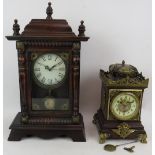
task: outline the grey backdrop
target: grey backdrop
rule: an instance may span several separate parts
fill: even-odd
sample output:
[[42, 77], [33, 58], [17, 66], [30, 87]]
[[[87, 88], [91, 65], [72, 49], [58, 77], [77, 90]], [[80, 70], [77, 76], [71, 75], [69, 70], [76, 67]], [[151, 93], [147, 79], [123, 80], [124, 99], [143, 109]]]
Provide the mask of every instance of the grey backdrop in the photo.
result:
[[[89, 155], [103, 154], [103, 145], [98, 145], [98, 136], [96, 128], [92, 123], [93, 114], [96, 112], [99, 107], [100, 101], [100, 96], [101, 82], [99, 78], [99, 70], [101, 69], [108, 70], [108, 66], [113, 63], [120, 63], [124, 60], [129, 64], [136, 66], [139, 71], [142, 71], [145, 76], [150, 78], [149, 87], [145, 92], [144, 96], [142, 114], [142, 121], [148, 134], [148, 145], [136, 144], [136, 154], [142, 154], [146, 153], [151, 154], [151, 106], [152, 102], [151, 85], [152, 85], [151, 78], [151, 63], [151, 13], [151, 0], [72, 0], [53, 0], [53, 17], [60, 19], [67, 19], [74, 32], [78, 35], [78, 27], [82, 18], [85, 21], [86, 33], [90, 38], [88, 42], [82, 43], [81, 56], [80, 108], [80, 110], [84, 116], [87, 141], [86, 143], [74, 143], [69, 139], [62, 139], [58, 138], [53, 140], [42, 140], [37, 138], [27, 139], [20, 142], [8, 142], [7, 138], [9, 134], [9, 126], [17, 112], [20, 111], [18, 74], [17, 61], [17, 54], [15, 46], [15, 42], [9, 42], [4, 38], [4, 154], [7, 155], [14, 154], [19, 155], [22, 150], [25, 154], [32, 153], [40, 155], [43, 154], [47, 155], [52, 153], [59, 154], [81, 154], [85, 155], [89, 153]], [[26, 24], [28, 24], [31, 19], [40, 18], [45, 18], [46, 14], [45, 12], [48, 1], [46, 0], [4, 0], [4, 36], [12, 34], [12, 28], [13, 20], [17, 18], [21, 27], [21, 32]], [[129, 154], [120, 148], [115, 154]], [[116, 144], [123, 142], [124, 141], [107, 141]]]

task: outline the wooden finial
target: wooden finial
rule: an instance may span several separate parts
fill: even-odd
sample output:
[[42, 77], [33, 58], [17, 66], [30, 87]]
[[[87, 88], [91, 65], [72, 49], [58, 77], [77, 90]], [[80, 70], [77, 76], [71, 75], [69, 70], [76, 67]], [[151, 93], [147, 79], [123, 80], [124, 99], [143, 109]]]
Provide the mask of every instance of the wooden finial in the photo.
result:
[[50, 19], [48, 20], [52, 19], [53, 10], [51, 6], [51, 2], [48, 2], [48, 6], [46, 10], [47, 17], [45, 18], [48, 19]]
[[84, 22], [82, 19], [81, 24], [79, 27], [78, 32], [79, 30], [79, 35], [77, 36], [81, 37], [85, 37], [85, 33], [84, 35], [85, 30], [85, 26], [84, 25], [83, 26]]
[[18, 20], [16, 19], [14, 20], [13, 29], [13, 36], [20, 35], [19, 31], [20, 29], [20, 25], [18, 24]]

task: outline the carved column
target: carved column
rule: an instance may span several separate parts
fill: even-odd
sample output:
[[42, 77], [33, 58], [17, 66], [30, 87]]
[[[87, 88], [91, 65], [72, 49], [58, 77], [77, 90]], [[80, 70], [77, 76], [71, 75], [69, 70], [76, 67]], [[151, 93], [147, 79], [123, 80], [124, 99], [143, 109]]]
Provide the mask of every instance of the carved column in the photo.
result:
[[26, 62], [26, 56], [25, 52], [24, 43], [19, 41], [16, 42], [16, 46], [18, 53], [18, 60], [19, 72], [19, 76], [20, 92], [20, 97], [21, 109], [22, 117], [21, 121], [24, 123], [28, 122], [28, 111], [27, 96], [27, 76], [26, 71], [27, 73]]
[[73, 61], [72, 59], [73, 63], [72, 61], [73, 65], [73, 122], [79, 122], [79, 86], [80, 82], [79, 84], [80, 80], [80, 42], [76, 43], [73, 43]]

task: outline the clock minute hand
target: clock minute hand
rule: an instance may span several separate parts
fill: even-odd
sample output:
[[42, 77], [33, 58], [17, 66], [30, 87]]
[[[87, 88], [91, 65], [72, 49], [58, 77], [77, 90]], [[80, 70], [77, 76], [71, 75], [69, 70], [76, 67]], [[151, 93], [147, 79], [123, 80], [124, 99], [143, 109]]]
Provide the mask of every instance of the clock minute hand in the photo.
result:
[[56, 68], [57, 63], [56, 65], [54, 65], [50, 68], [49, 69], [50, 72], [55, 66]]
[[58, 65], [62, 63], [63, 62], [60, 62], [54, 65], [50, 68], [49, 69], [50, 71]]
[[130, 104], [134, 102], [134, 100], [132, 101], [128, 101], [126, 102]]

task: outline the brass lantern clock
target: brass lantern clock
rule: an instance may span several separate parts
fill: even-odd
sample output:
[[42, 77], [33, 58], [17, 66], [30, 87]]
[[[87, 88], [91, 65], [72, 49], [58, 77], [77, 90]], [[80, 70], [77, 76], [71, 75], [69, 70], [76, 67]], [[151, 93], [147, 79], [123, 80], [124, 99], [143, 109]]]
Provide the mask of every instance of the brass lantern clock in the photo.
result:
[[109, 71], [107, 72], [100, 70], [100, 77], [102, 81], [101, 100], [101, 104], [99, 109], [95, 115], [94, 114], [94, 118], [93, 122], [96, 124], [99, 134], [99, 141], [100, 143], [104, 143], [106, 139], [139, 139], [140, 142], [145, 143], [146, 143], [146, 138], [147, 136], [143, 126], [141, 123], [141, 116], [142, 100], [144, 89], [148, 87], [148, 81], [150, 80], [144, 78], [141, 72], [140, 74], [137, 69], [133, 66], [131, 65], [125, 64], [125, 61], [122, 61], [122, 64], [114, 64], [109, 66]]
[[79, 93], [80, 71], [80, 53], [81, 41], [87, 41], [89, 38], [84, 35], [85, 29], [84, 23], [82, 20], [79, 29], [79, 34], [77, 37], [74, 33], [66, 20], [60, 19], [52, 19], [53, 10], [49, 1], [46, 11], [47, 15], [46, 19], [32, 19], [29, 24], [25, 26], [24, 30], [21, 34], [19, 33], [20, 27], [16, 19], [13, 28], [13, 36], [5, 36], [9, 40], [15, 40], [18, 54], [19, 74], [20, 94], [21, 112], [19, 112], [10, 126], [11, 132], [8, 140], [13, 141], [17, 141], [27, 136], [38, 136], [44, 138], [51, 138], [59, 136], [68, 136], [74, 141], [86, 141], [84, 127], [83, 118], [79, 111]]

